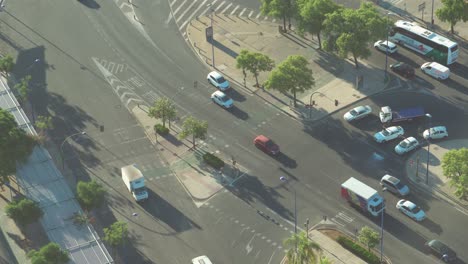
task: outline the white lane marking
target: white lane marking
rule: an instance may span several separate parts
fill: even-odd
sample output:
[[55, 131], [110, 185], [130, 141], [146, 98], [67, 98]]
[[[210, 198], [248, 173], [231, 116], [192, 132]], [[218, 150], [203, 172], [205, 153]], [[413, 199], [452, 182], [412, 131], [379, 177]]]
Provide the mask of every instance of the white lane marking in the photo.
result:
[[248, 18], [251, 18], [252, 14], [253, 16], [254, 11], [253, 10], [249, 13]]
[[[193, 1], [185, 10], [176, 20], [176, 22], [179, 22], [184, 16], [192, 7], [197, 1], [198, 0], [193, 0]], [[205, 1], [206, 3], [206, 0]]]
[[223, 2], [219, 4], [215, 10], [216, 13], [223, 5], [224, 5], [226, 1], [223, 1]]
[[179, 4], [179, 6], [172, 14], [174, 17], [178, 12], [184, 5], [187, 1], [188, 0], [184, 0], [180, 6]]
[[225, 13], [227, 10], [228, 9], [233, 5], [233, 3], [229, 3], [221, 12], [221, 13]]
[[242, 16], [247, 9], [248, 8], [244, 8], [239, 15], [240, 16]]
[[259, 12], [255, 18], [256, 19], [257, 19], [261, 16], [261, 12]]
[[238, 4], [230, 14], [231, 15], [233, 15], [235, 12], [239, 7], [239, 6]]

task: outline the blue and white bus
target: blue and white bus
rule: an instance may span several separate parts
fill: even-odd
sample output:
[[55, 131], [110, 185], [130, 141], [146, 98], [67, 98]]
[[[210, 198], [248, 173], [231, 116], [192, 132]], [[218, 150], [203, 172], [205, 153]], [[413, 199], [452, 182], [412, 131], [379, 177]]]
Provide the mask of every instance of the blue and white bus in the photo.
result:
[[406, 47], [427, 57], [431, 58], [431, 60], [445, 65], [454, 64], [459, 54], [459, 48], [457, 43], [448, 39], [447, 38], [428, 30], [412, 22], [400, 20], [395, 22], [394, 26], [390, 33], [389, 38], [395, 42]]

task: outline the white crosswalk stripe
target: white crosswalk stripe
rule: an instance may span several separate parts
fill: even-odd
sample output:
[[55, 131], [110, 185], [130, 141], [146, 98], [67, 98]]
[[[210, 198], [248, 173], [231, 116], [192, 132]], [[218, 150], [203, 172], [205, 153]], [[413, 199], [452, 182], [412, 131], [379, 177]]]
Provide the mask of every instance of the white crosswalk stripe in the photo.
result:
[[350, 216], [349, 216], [343, 212], [339, 212], [335, 217], [331, 218], [331, 222], [332, 221], [337, 224], [341, 226], [345, 226], [345, 225], [350, 223], [354, 221], [355, 218]]
[[233, 0], [168, 0], [171, 10], [171, 14], [167, 22], [169, 23], [173, 18], [180, 31], [184, 31], [186, 26], [195, 18], [206, 16], [212, 13], [217, 14], [234, 15], [247, 17], [250, 19], [254, 18], [257, 19], [267, 20], [268, 16], [263, 18], [260, 12], [257, 15], [255, 10], [237, 5], [231, 2]]

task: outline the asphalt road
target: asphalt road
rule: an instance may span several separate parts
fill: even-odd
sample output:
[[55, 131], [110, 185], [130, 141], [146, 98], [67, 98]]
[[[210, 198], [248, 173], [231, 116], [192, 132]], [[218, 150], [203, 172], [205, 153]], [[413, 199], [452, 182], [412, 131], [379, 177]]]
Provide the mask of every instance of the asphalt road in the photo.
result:
[[[377, 188], [379, 178], [386, 172], [403, 175], [403, 159], [392, 152], [393, 143], [382, 146], [373, 143], [370, 136], [381, 127], [375, 117], [354, 126], [342, 123], [341, 112], [308, 129], [236, 86], [231, 94], [236, 106], [232, 111], [225, 111], [211, 103], [209, 96], [215, 89], [205, 82], [208, 70], [193, 54], [170, 15], [170, 6], [163, 1], [144, 1], [133, 4], [138, 20], [131, 15], [124, 16], [130, 8], [126, 1], [112, 2], [85, 0], [54, 3], [35, 3], [33, 8], [26, 8], [19, 3], [9, 5], [4, 19], [13, 27], [7, 32], [28, 51], [20, 54], [20, 64], [26, 67], [39, 56], [45, 62], [44, 67], [31, 68], [36, 83], [47, 83], [46, 89], [38, 92], [38, 112], [52, 111], [58, 120], [54, 134], [59, 145], [64, 137], [77, 131], [87, 131], [92, 140], [77, 140], [73, 152], [66, 150], [67, 162], [81, 179], [94, 178], [103, 182], [110, 192], [109, 209], [99, 212], [104, 225], [118, 218], [128, 222], [134, 239], [122, 252], [123, 259], [160, 263], [185, 263], [196, 255], [208, 254], [221, 263], [278, 263], [282, 256], [281, 241], [292, 232], [294, 191], [297, 195], [298, 225], [301, 229], [306, 218], [315, 224], [325, 215], [351, 230], [366, 225], [378, 228], [379, 221], [362, 215], [348, 207], [339, 197], [339, 184], [352, 175]], [[200, 208], [196, 208], [176, 179], [164, 170], [155, 153], [117, 95], [119, 91], [112, 90], [106, 71], [130, 88], [135, 97], [149, 103], [164, 95], [176, 101], [181, 116], [192, 115], [210, 122], [208, 142], [225, 153], [235, 156], [238, 162], [249, 169], [249, 174], [233, 188], [215, 197]], [[464, 260], [468, 259], [463, 250], [463, 239], [467, 233], [457, 228], [467, 216], [424, 194], [410, 196], [428, 212], [429, 218], [424, 224], [414, 223], [390, 207], [386, 221], [385, 251], [396, 263], [415, 262], [429, 263], [433, 259], [422, 254], [422, 245], [426, 239], [437, 237], [449, 243]], [[364, 101], [374, 106], [388, 104], [393, 107], [423, 105], [433, 116], [433, 123], [440, 122], [448, 126], [452, 137], [466, 136], [466, 127], [459, 127], [464, 118], [457, 109], [443, 103], [428, 95], [412, 92], [401, 94], [388, 94]], [[463, 87], [467, 80], [461, 74], [468, 57], [463, 52], [451, 81], [443, 84], [419, 73], [414, 81], [402, 83], [404, 89], [417, 91], [423, 88], [459, 105], [466, 97]], [[119, 167], [131, 163], [138, 163], [149, 177], [150, 195], [157, 198], [140, 207], [131, 200], [119, 178]], [[251, 141], [254, 136], [263, 133], [270, 136], [281, 145], [282, 153], [278, 158], [269, 157], [252, 146]], [[421, 63], [424, 59], [402, 49], [396, 58]], [[420, 134], [426, 123], [408, 124], [408, 133]], [[376, 53], [370, 60], [383, 64], [384, 55]], [[291, 180], [286, 185], [278, 180], [283, 174]], [[390, 205], [398, 199], [387, 193]], [[254, 229], [263, 235], [249, 234]], [[103, 133], [98, 129], [101, 124], [105, 128]], [[50, 12], [50, 10], [67, 10], [63, 12]], [[138, 30], [141, 25], [146, 33]]]

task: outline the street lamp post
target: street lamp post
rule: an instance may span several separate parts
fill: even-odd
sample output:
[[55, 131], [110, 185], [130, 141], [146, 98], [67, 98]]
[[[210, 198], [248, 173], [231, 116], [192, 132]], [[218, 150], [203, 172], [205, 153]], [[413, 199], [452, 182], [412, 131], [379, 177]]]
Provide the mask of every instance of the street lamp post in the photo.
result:
[[428, 143], [427, 152], [426, 170], [426, 185], [428, 185], [429, 172], [429, 168], [430, 150], [430, 145], [431, 131], [431, 127], [432, 115], [431, 115], [428, 113], [426, 113], [426, 117], [428, 117], [429, 121], [429, 126], [428, 128], [429, 132], [427, 142]]
[[432, 0], [432, 4], [431, 19], [431, 25], [433, 28], [434, 24], [434, 17], [433, 19], [434, 11], [434, 0]]
[[309, 238], [308, 232], [309, 230], [309, 218], [307, 218], [305, 223], [304, 224], [304, 225], [306, 229], [307, 241]]
[[[297, 201], [296, 190], [293, 185], [292, 187], [294, 191], [294, 234], [297, 235]], [[288, 181], [286, 177], [285, 176], [281, 176], [280, 179], [282, 182], [286, 182]], [[295, 247], [295, 251], [297, 254], [297, 239], [296, 242]]]
[[388, 45], [389, 31], [388, 27], [389, 21], [389, 15], [396, 15], [396, 14], [391, 12], [387, 12], [386, 19], [386, 44], [387, 46], [385, 54], [385, 70], [384, 81], [385, 83], [388, 79], [388, 69], [387, 71], [388, 65], [387, 67], [388, 63]]
[[385, 202], [385, 198], [384, 194], [387, 189], [385, 188], [381, 189], [383, 190], [383, 209], [381, 213], [381, 225], [380, 248], [380, 262], [383, 263], [383, 245], [384, 239], [383, 241], [384, 233], [383, 227], [384, 223], [384, 216], [386, 203]]
[[60, 147], [60, 151], [62, 160], [62, 170], [64, 170], [64, 160], [63, 147], [65, 142], [67, 142], [67, 140], [75, 136], [80, 135], [86, 135], [87, 133], [83, 131], [81, 132], [79, 132], [71, 135], [65, 138], [62, 143]]

